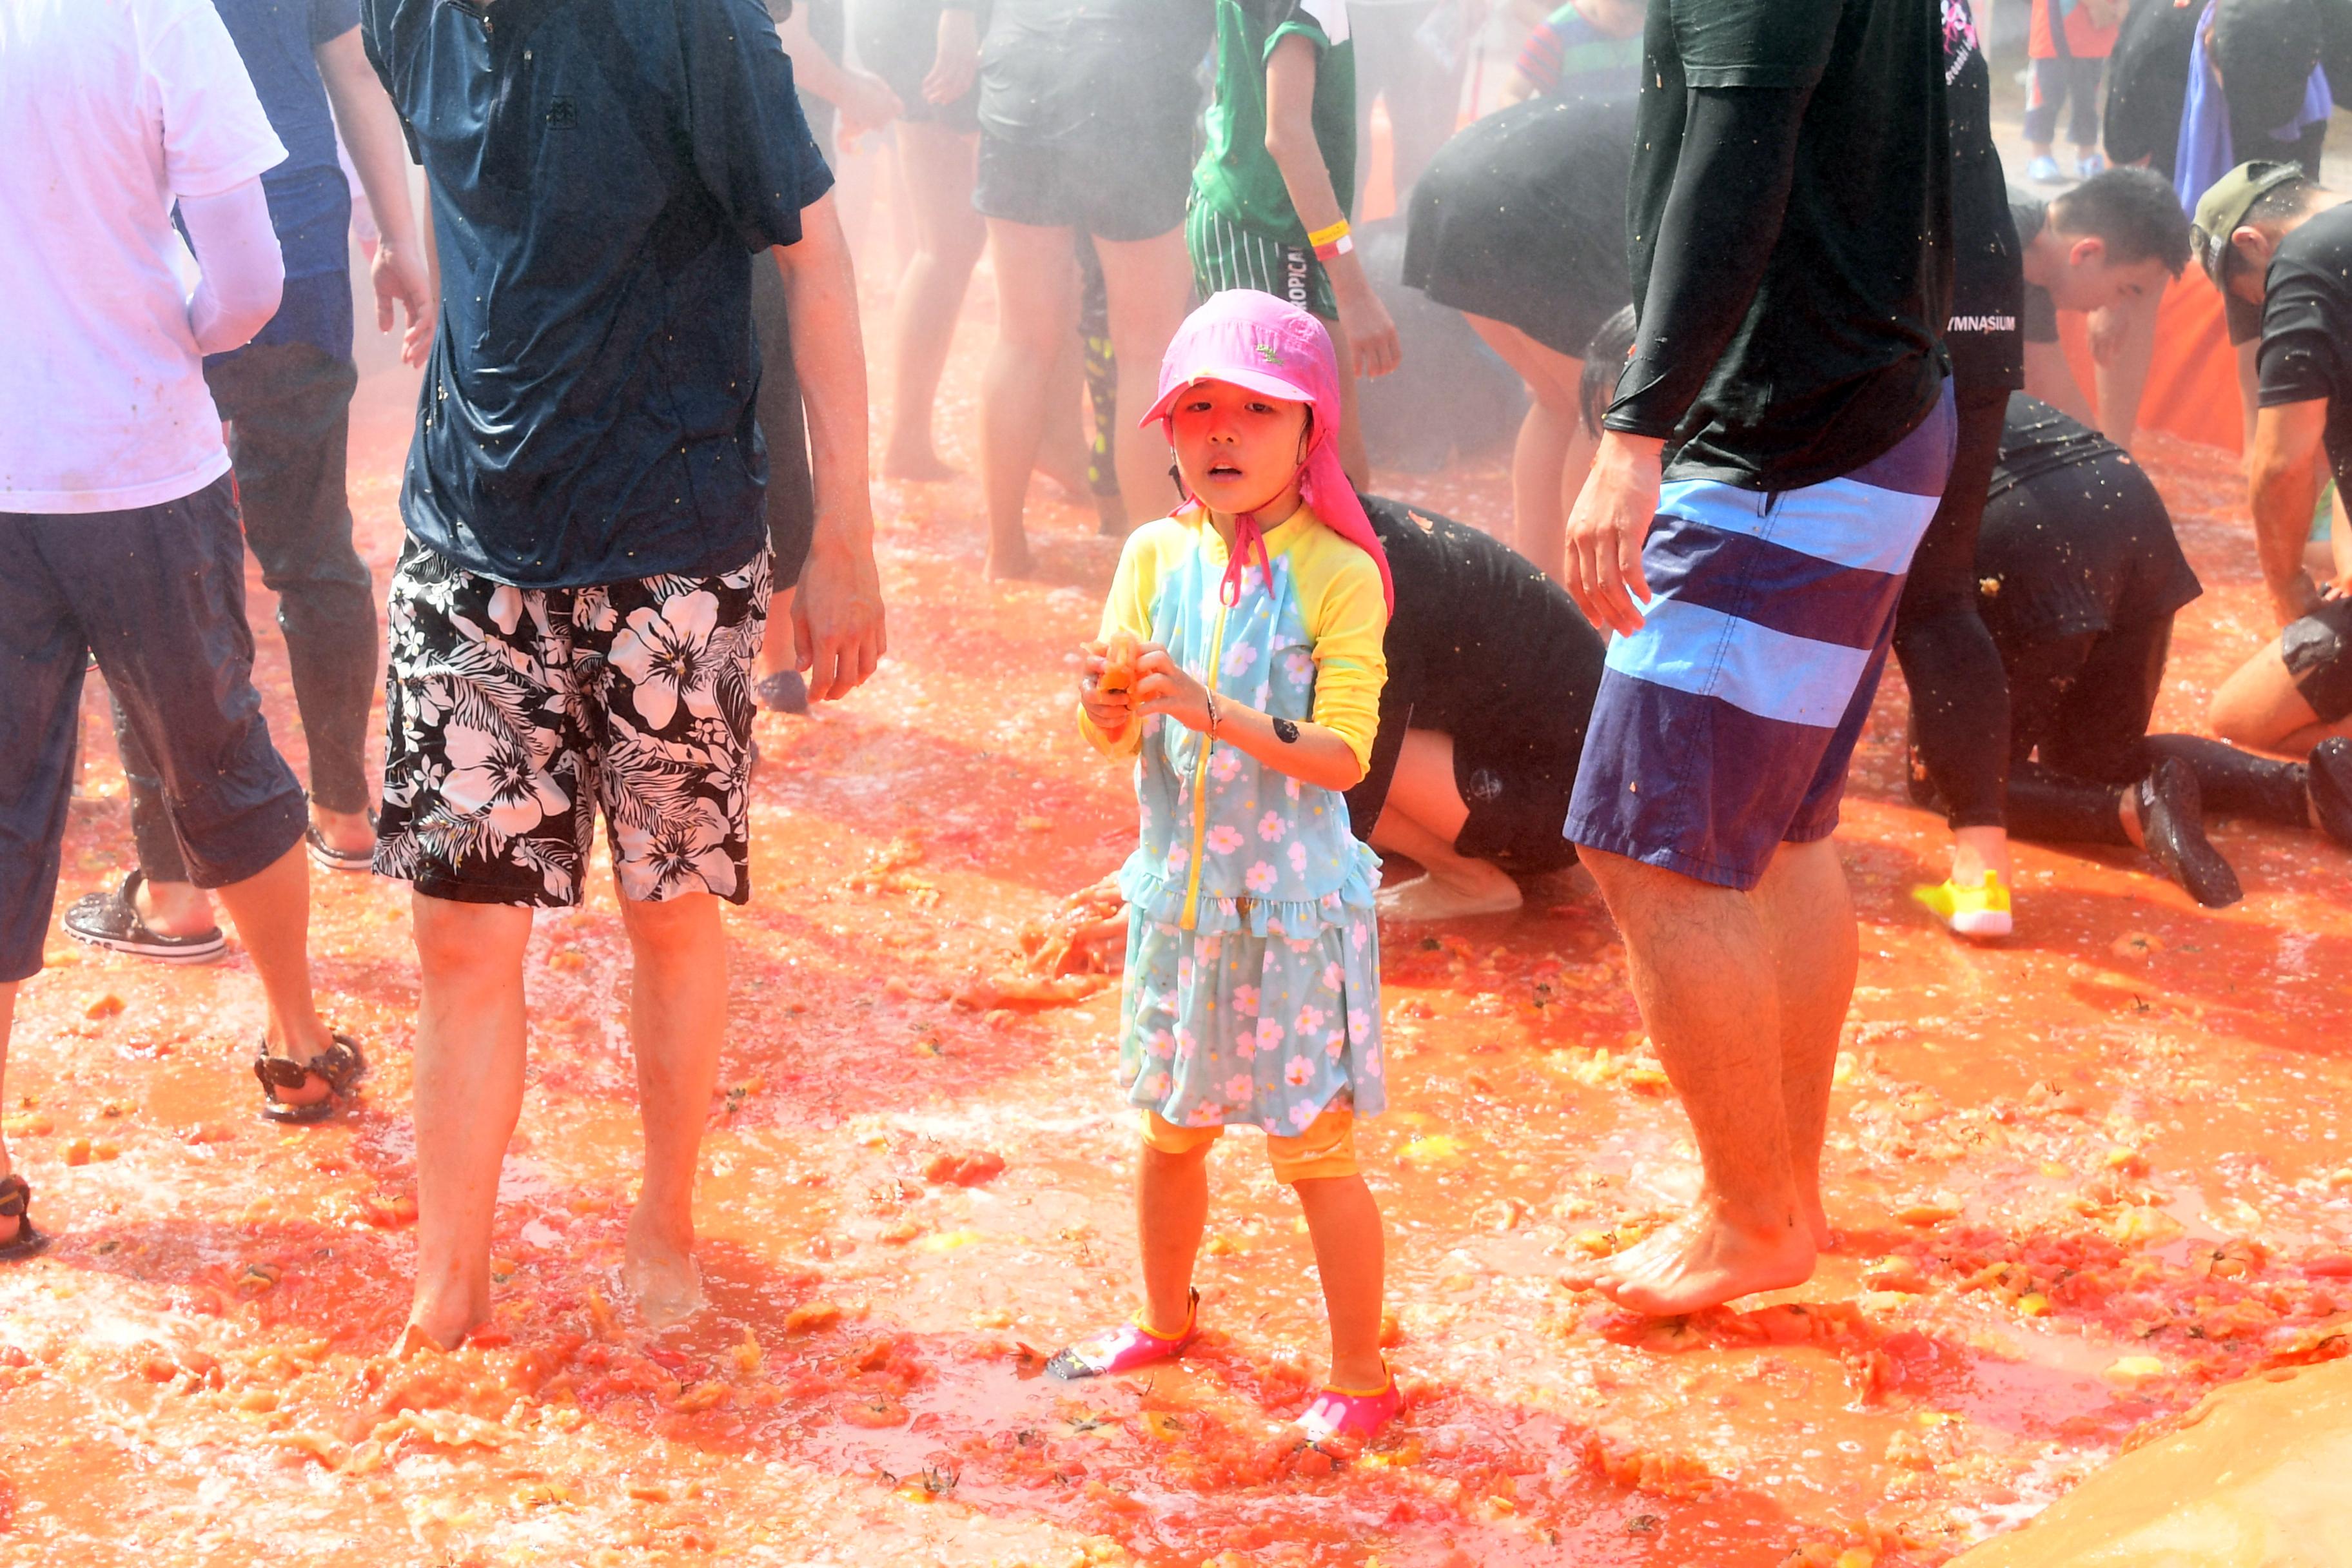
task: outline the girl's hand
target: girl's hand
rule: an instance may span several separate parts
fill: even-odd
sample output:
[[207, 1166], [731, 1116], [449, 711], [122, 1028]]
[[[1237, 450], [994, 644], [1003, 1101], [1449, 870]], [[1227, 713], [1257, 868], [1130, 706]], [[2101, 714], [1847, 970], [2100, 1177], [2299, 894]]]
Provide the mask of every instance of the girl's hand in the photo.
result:
[[1103, 736], [1113, 739], [1123, 731], [1135, 714], [1133, 692], [1104, 693], [1099, 687], [1107, 663], [1105, 646], [1100, 641], [1081, 646], [1082, 673], [1079, 697], [1083, 712]]
[[1137, 679], [1135, 696], [1139, 700], [1136, 710], [1140, 716], [1165, 715], [1196, 731], [1205, 731], [1209, 724], [1208, 689], [1186, 673], [1160, 644], [1149, 643], [1140, 647], [1136, 663]]

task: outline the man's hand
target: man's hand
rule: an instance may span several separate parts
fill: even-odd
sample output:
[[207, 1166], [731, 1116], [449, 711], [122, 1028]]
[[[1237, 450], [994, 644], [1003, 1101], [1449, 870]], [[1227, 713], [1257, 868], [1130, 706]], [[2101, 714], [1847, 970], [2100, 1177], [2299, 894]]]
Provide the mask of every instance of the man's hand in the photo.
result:
[[895, 91], [878, 75], [861, 69], [843, 69], [836, 103], [845, 134], [849, 137], [882, 128], [901, 116], [904, 106]]
[[370, 263], [379, 332], [389, 332], [394, 329], [396, 309], [404, 311], [406, 323], [401, 341], [401, 361], [414, 368], [423, 363], [433, 335], [436, 303], [431, 289], [425, 258], [411, 247], [387, 242], [379, 242]]
[[1641, 552], [1655, 517], [1661, 488], [1662, 439], [1605, 431], [1567, 525], [1564, 587], [1594, 627], [1628, 636], [1640, 628], [1643, 619], [1638, 605], [1651, 598], [1641, 563]]
[[885, 612], [868, 528], [848, 529], [821, 518], [793, 599], [793, 622], [800, 668], [805, 673], [812, 700], [839, 700], [872, 676], [887, 647]]
[[975, 14], [971, 8], [943, 8], [939, 16], [935, 58], [919, 89], [927, 102], [942, 106], [956, 101], [971, 90], [978, 70], [979, 48]]
[[[1330, 270], [1341, 315], [1340, 326], [1347, 338], [1355, 373], [1363, 378], [1378, 378], [1394, 371], [1402, 361], [1401, 342], [1396, 326], [1353, 255], [1340, 259]], [[1343, 279], [1343, 274], [1352, 274], [1352, 279]]]

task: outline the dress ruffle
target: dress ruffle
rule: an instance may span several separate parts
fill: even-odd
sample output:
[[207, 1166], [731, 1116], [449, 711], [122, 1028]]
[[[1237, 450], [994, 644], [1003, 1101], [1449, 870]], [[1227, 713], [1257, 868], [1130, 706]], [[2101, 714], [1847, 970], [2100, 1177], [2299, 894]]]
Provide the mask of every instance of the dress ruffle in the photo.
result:
[[[1349, 923], [1349, 912], [1374, 910], [1381, 868], [1380, 857], [1357, 841], [1339, 889], [1316, 900], [1276, 900], [1246, 896], [1221, 896], [1203, 887], [1198, 897], [1193, 930], [1202, 933], [1242, 932], [1259, 937], [1274, 936], [1305, 940]], [[1189, 885], [1187, 877], [1169, 878], [1155, 868], [1159, 858], [1139, 850], [1119, 872], [1121, 895], [1146, 919], [1171, 925], [1182, 922]]]

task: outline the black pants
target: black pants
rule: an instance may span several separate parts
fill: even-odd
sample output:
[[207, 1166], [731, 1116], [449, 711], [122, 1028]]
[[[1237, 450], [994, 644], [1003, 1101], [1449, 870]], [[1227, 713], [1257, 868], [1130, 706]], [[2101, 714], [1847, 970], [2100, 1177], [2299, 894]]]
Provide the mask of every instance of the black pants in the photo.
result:
[[[311, 798], [323, 809], [343, 813], [365, 812], [372, 797], [363, 753], [378, 674], [375, 597], [370, 573], [354, 548], [346, 483], [350, 406], [358, 378], [353, 363], [311, 344], [253, 345], [206, 366], [206, 380], [223, 418], [231, 424], [230, 448], [245, 539], [278, 603], [309, 760]], [[118, 705], [116, 718], [142, 870], [151, 881], [189, 881], [161, 791], [161, 772], [135, 727], [126, 723]]]
[[179, 500], [121, 512], [0, 517], [0, 982], [21, 980], [39, 971], [65, 833], [84, 671], [92, 653], [146, 755], [163, 759], [154, 780], [169, 800], [173, 860], [207, 888], [241, 881], [267, 868], [299, 841], [305, 815], [301, 790], [273, 746], [250, 676], [254, 644], [244, 609], [244, 549], [226, 477]]
[[1910, 690], [1912, 763], [1945, 805], [1951, 827], [2002, 826], [2011, 748], [2009, 689], [2000, 650], [1979, 615], [1976, 561], [1978, 542], [2009, 396], [1998, 391], [1960, 401], [1954, 465], [1941, 499], [1913, 560], [1897, 613], [1893, 647]]

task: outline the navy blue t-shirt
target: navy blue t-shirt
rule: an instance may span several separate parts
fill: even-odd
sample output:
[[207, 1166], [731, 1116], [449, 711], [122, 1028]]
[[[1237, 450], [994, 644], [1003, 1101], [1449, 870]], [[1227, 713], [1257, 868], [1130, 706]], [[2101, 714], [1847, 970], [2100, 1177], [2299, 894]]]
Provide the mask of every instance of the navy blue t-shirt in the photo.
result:
[[421, 543], [481, 576], [530, 588], [603, 584], [664, 574], [709, 575], [736, 568], [764, 545], [765, 458], [752, 408], [759, 376], [749, 308], [751, 254], [800, 239], [800, 213], [833, 183], [796, 102], [790, 63], [757, 0], [361, 0], [364, 40], [430, 181], [441, 275], [440, 323], [428, 362], [401, 504], [408, 532]]
[[352, 313], [347, 247], [352, 206], [349, 186], [338, 161], [334, 122], [314, 50], [358, 26], [359, 0], [214, 0], [274, 132], [289, 152], [288, 159], [262, 175], [264, 191], [284, 259], [286, 286], [278, 311], [252, 341], [258, 346], [305, 342], [344, 359], [352, 353]]

